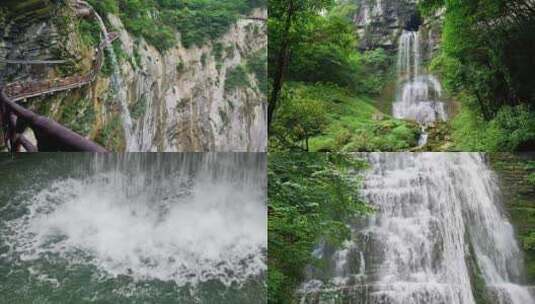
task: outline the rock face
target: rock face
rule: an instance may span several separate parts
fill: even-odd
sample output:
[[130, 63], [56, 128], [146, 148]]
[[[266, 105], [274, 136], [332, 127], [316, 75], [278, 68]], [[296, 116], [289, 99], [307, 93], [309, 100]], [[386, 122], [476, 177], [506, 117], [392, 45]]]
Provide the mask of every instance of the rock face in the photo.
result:
[[357, 11], [354, 16], [354, 22], [358, 30], [360, 41], [360, 48], [365, 49], [372, 49], [380, 47], [388, 50], [397, 49], [398, 41], [403, 29], [408, 28], [413, 28], [419, 25], [419, 17], [416, 6], [416, 0], [357, 0]]
[[[141, 107], [137, 116], [131, 113], [133, 122], [130, 137], [126, 139], [130, 150], [147, 151], [265, 151], [267, 139], [266, 126], [266, 107], [265, 98], [254, 75], [247, 73], [247, 81], [229, 89], [227, 81], [231, 73], [253, 56], [265, 56], [267, 41], [265, 33], [265, 26], [263, 22], [247, 19], [240, 20], [224, 36], [208, 45], [186, 49], [180, 45], [162, 54], [142, 39], [136, 39], [126, 32], [119, 18], [111, 15], [107, 17], [114, 28], [119, 29], [122, 48], [129, 56], [136, 56], [140, 59], [135, 65], [130, 61], [120, 62], [120, 74], [124, 80], [118, 96], [126, 96], [129, 107], [137, 105]], [[217, 56], [215, 48], [222, 48], [222, 54]]]
[[[520, 154], [498, 153], [489, 154], [490, 163], [498, 175], [505, 205], [515, 229], [521, 241], [528, 236], [531, 232], [535, 232], [535, 187], [528, 182], [528, 176], [535, 173], [535, 154], [531, 153]], [[533, 250], [529, 251], [525, 249], [524, 256], [526, 265], [527, 279], [527, 284], [535, 286], [535, 254]], [[535, 287], [532, 286], [533, 294], [535, 294]]]
[[424, 20], [420, 15], [417, 8], [417, 0], [355, 0], [357, 5], [357, 10], [354, 15], [353, 19], [359, 36], [359, 48], [362, 50], [381, 48], [392, 51], [397, 51], [399, 40], [403, 30], [414, 31], [420, 31], [423, 35], [425, 42], [422, 46], [423, 53], [427, 51], [427, 49], [436, 50], [440, 44], [442, 11], [435, 15]]
[[[0, 59], [54, 60], [60, 57], [68, 57], [69, 59], [80, 60], [83, 51], [80, 44], [80, 40], [76, 37], [75, 24], [69, 21], [74, 18], [74, 11], [63, 9], [60, 5], [52, 4], [47, 1], [17, 1], [7, 0], [4, 7], [0, 7]], [[32, 65], [10, 64], [0, 61], [0, 84], [18, 80], [22, 81], [47, 77], [51, 77], [54, 71], [51, 65]]]
[[[29, 100], [25, 105], [42, 115], [49, 116], [77, 132], [94, 140], [115, 151], [265, 151], [267, 142], [266, 112], [267, 104], [265, 93], [255, 72], [247, 68], [249, 62], [266, 56], [267, 45], [266, 24], [261, 20], [241, 18], [225, 34], [203, 46], [186, 48], [179, 43], [165, 52], [160, 52], [144, 40], [126, 31], [120, 18], [113, 15], [103, 16], [120, 36], [114, 47], [107, 52], [107, 72], [103, 71], [92, 86], [57, 95]], [[19, 65], [0, 63], [0, 83], [58, 77], [68, 74], [87, 71], [94, 55], [93, 47], [85, 45], [77, 30], [79, 20], [74, 9], [67, 5], [46, 0], [40, 1], [9, 1], [6, 10], [0, 11], [0, 59], [26, 59], [37, 60], [68, 59], [68, 64], [55, 65]], [[267, 10], [255, 10], [251, 14], [265, 17]]]

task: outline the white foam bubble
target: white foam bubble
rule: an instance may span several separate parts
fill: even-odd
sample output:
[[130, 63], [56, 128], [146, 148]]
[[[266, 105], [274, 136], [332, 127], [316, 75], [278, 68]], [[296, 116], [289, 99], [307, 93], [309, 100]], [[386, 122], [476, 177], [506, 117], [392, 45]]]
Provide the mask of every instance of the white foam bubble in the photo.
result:
[[[132, 197], [106, 174], [100, 174], [89, 179], [70, 179], [57, 181], [50, 187], [37, 193], [27, 204], [28, 214], [10, 223], [12, 234], [11, 238], [16, 251], [23, 260], [35, 260], [47, 255], [54, 254], [73, 263], [92, 263], [105, 273], [114, 276], [121, 274], [140, 279], [174, 280], [179, 285], [192, 284], [216, 278], [227, 285], [233, 282], [242, 282], [252, 276], [257, 276], [266, 270], [265, 251], [267, 242], [265, 194], [251, 185], [241, 185], [220, 180], [196, 178], [191, 186], [185, 188], [184, 184], [178, 183], [175, 189], [167, 189], [166, 195], [156, 196], [149, 191]], [[118, 179], [115, 171], [113, 180]]]

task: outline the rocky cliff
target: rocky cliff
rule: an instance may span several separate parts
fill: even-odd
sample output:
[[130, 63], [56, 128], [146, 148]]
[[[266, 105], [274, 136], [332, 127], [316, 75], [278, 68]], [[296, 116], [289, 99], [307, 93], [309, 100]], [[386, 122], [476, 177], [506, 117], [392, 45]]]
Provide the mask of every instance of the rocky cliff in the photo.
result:
[[425, 42], [422, 46], [424, 53], [428, 49], [435, 50], [439, 47], [441, 32], [441, 19], [442, 13], [438, 12], [435, 16], [424, 18], [420, 15], [417, 6], [417, 0], [352, 0], [356, 2], [357, 8], [353, 18], [360, 39], [359, 48], [363, 50], [382, 48], [392, 51], [397, 51], [399, 38], [404, 30], [424, 32]]
[[527, 280], [528, 283], [535, 286], [535, 249], [527, 249], [530, 237], [535, 236], [535, 185], [533, 180], [530, 180], [530, 176], [535, 176], [535, 154], [531, 153], [521, 154], [495, 153], [489, 155], [490, 163], [496, 172], [499, 178], [505, 205], [519, 238], [525, 253]]
[[[265, 21], [242, 16], [223, 35], [200, 46], [184, 47], [180, 41], [173, 47], [161, 52], [145, 40], [127, 31], [123, 25], [124, 21], [116, 15], [109, 13], [103, 17], [108, 28], [119, 33], [120, 37], [106, 53], [106, 63], [97, 80], [92, 86], [47, 97], [34, 98], [25, 102], [25, 106], [54, 119], [77, 132], [94, 140], [115, 151], [266, 151], [266, 100], [262, 74], [265, 69], [259, 62], [265, 62], [267, 41]], [[70, 1], [40, 0], [9, 1], [0, 12], [0, 59], [53, 60], [66, 60], [58, 64], [19, 64], [0, 62], [0, 83], [59, 77], [66, 75], [87, 72], [95, 55], [94, 47], [83, 31], [83, 26], [95, 24], [96, 20], [85, 20], [82, 12], [76, 10]], [[248, 16], [265, 17], [267, 10], [255, 9]], [[181, 33], [175, 32], [179, 38]]]

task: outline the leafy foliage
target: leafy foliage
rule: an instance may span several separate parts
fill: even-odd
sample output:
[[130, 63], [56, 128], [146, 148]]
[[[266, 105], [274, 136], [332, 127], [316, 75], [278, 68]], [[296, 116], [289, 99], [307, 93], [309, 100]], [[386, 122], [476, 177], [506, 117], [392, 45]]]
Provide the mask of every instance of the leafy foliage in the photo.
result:
[[289, 67], [289, 78], [295, 80], [299, 80], [307, 82], [323, 82], [334, 83], [342, 86], [351, 87], [355, 85], [359, 66], [359, 55], [355, 48], [357, 47], [356, 34], [353, 25], [347, 20], [341, 17], [329, 15], [328, 17], [316, 16], [309, 19], [302, 33], [302, 38], [303, 42], [295, 46], [293, 49]]
[[142, 36], [152, 45], [162, 52], [174, 46], [177, 42], [175, 31], [180, 32], [181, 41], [186, 48], [195, 45], [200, 46], [210, 40], [214, 40], [226, 32], [231, 24], [235, 23], [241, 14], [246, 14], [254, 8], [266, 6], [266, 0], [191, 0], [187, 1], [171, 0], [90, 0], [97, 10], [103, 14], [108, 13], [119, 14], [127, 30], [138, 36]]
[[[380, 112], [375, 108], [372, 100], [362, 95], [355, 95], [349, 90], [332, 85], [316, 84], [289, 83], [283, 92], [281, 106], [277, 118], [273, 124], [270, 140], [270, 149], [277, 151], [294, 151], [307, 150], [307, 142], [309, 151], [344, 151], [348, 152], [365, 151], [397, 151], [406, 150], [417, 146], [417, 141], [420, 131], [415, 123], [394, 119]], [[308, 127], [307, 132], [303, 130], [304, 125]]]
[[300, 95], [298, 90], [287, 89], [284, 93], [281, 106], [279, 110], [280, 113], [273, 127], [273, 131], [276, 135], [277, 144], [283, 147], [291, 147], [298, 150], [309, 151], [309, 141], [312, 136], [319, 135], [325, 126], [327, 122], [325, 115], [326, 109], [321, 101], [317, 99], [312, 99], [307, 96]]
[[[446, 7], [442, 43], [442, 53], [432, 62], [432, 68], [442, 76], [446, 89], [463, 103], [463, 112], [454, 127], [459, 141], [458, 149], [464, 150], [481, 149], [496, 151], [523, 150], [535, 146], [534, 118], [535, 82], [532, 72], [535, 66], [532, 55], [535, 51], [535, 5], [532, 1], [520, 0], [478, 0], [470, 1], [448, 0], [427, 0], [419, 2], [423, 14], [430, 14], [440, 7]], [[467, 126], [474, 127], [471, 131]]]
[[355, 176], [354, 170], [360, 170], [366, 166], [365, 162], [355, 159], [351, 155], [320, 153], [271, 153], [268, 168], [268, 198], [269, 218], [268, 231], [269, 235], [268, 252], [270, 258], [268, 262], [268, 303], [293, 303], [294, 290], [303, 279], [303, 268], [315, 260], [311, 253], [315, 243], [323, 240], [334, 246], [340, 245], [343, 240], [349, 238], [350, 232], [345, 223], [354, 216], [372, 211], [368, 206], [359, 199], [358, 192], [360, 181]]
[[[332, 1], [280, 1], [270, 1], [271, 9], [269, 29], [269, 75], [272, 80], [270, 108], [275, 108], [275, 119], [270, 122], [270, 144], [272, 149], [281, 150], [340, 150], [345, 148], [351, 151], [356, 151], [380, 148], [390, 151], [409, 147], [413, 142], [411, 134], [406, 137], [412, 143], [406, 144], [396, 140], [390, 143], [392, 136], [383, 140], [378, 139], [383, 135], [380, 127], [373, 131], [370, 125], [364, 131], [359, 120], [370, 121], [375, 110], [371, 104], [365, 103], [340, 102], [339, 96], [344, 95], [343, 99], [370, 99], [366, 96], [376, 96], [382, 93], [391, 75], [392, 58], [384, 49], [378, 49], [360, 53], [358, 49], [357, 33], [352, 19], [357, 6], [348, 2], [338, 3], [334, 6]], [[281, 65], [281, 46], [288, 43], [287, 74], [283, 76], [289, 80], [280, 89], [280, 93], [275, 92], [280, 71], [273, 68]], [[292, 5], [301, 8], [305, 11], [294, 12], [294, 18], [287, 34], [285, 28], [290, 13], [287, 8]], [[361, 130], [363, 134], [353, 137], [357, 130]], [[410, 128], [405, 128], [405, 135], [411, 133]], [[274, 106], [274, 96], [278, 97]], [[343, 123], [335, 119], [344, 119]], [[370, 137], [377, 141], [369, 141]]]

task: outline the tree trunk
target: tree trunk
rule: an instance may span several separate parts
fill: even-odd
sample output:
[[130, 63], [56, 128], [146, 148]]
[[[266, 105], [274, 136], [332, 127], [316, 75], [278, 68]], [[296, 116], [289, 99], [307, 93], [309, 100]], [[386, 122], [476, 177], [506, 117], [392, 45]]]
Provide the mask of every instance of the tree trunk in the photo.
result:
[[288, 7], [283, 36], [282, 37], [282, 41], [278, 55], [277, 68], [273, 84], [273, 87], [268, 107], [268, 130], [270, 129], [274, 116], [275, 111], [278, 105], [278, 101], [280, 97], [281, 92], [284, 80], [284, 72], [288, 63], [289, 58], [289, 34], [291, 26], [294, 13], [294, 8], [293, 1], [290, 1]]

